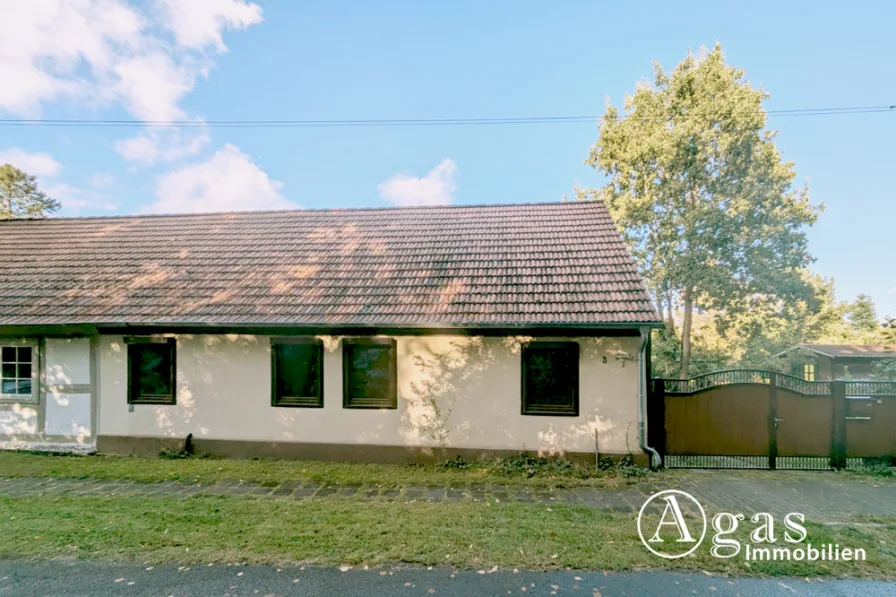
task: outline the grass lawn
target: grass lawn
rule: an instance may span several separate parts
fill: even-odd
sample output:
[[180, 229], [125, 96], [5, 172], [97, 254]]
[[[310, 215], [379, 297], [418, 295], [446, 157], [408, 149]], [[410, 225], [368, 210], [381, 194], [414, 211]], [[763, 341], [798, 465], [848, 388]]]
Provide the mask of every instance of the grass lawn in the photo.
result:
[[353, 499], [329, 499], [300, 502], [231, 496], [198, 496], [178, 501], [155, 497], [83, 497], [46, 495], [23, 498], [0, 498], [0, 557], [67, 557], [147, 562], [209, 563], [214, 562], [287, 564], [294, 563], [386, 565], [396, 563], [452, 566], [479, 569], [495, 566], [535, 570], [561, 568], [608, 570], [661, 569], [704, 571], [715, 573], [811, 576], [843, 575], [882, 578], [896, 578], [896, 519], [875, 519], [876, 525], [856, 527], [807, 525], [811, 544], [831, 543], [867, 549], [869, 560], [857, 563], [817, 562], [753, 562], [748, 568], [742, 559], [721, 560], [709, 556], [710, 537], [693, 556], [671, 562], [651, 555], [638, 540], [634, 514], [606, 513], [579, 506], [520, 504], [458, 503], [394, 503], [364, 502]]
[[14, 452], [0, 452], [0, 477], [79, 478], [116, 479], [150, 483], [166, 480], [208, 483], [225, 480], [237, 480], [266, 484], [276, 484], [288, 481], [344, 484], [374, 484], [391, 487], [402, 487], [415, 484], [425, 485], [456, 486], [475, 484], [495, 484], [546, 487], [571, 487], [580, 486], [611, 487], [656, 477], [630, 477], [616, 470], [602, 471], [592, 467], [562, 463], [549, 463], [544, 466], [533, 466], [509, 461], [471, 464], [466, 468], [448, 468], [442, 465], [400, 465], [306, 461], [262, 460], [240, 460], [201, 458], [176, 459], [111, 456], [67, 456]]

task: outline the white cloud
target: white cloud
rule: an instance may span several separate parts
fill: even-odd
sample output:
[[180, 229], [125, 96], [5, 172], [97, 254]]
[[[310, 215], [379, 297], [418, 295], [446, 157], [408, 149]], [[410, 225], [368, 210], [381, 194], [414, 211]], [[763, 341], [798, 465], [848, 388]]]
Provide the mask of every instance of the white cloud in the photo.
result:
[[93, 187], [98, 189], [107, 188], [115, 184], [115, 179], [114, 175], [108, 172], [95, 172], [90, 179], [89, 184]]
[[61, 215], [78, 215], [83, 210], [115, 212], [118, 206], [102, 193], [82, 189], [63, 183], [45, 184], [42, 189], [48, 196], [61, 202]]
[[[139, 120], [180, 120], [188, 117], [180, 102], [195, 86], [197, 79], [207, 76], [213, 64], [211, 56], [227, 50], [222, 39], [223, 30], [244, 29], [262, 20], [261, 7], [246, 0], [153, 0], [154, 10], [144, 12], [122, 0], [30, 0], [6, 3], [0, 23], [0, 80], [15, 83], [0, 86], [0, 109], [27, 117], [37, 117], [45, 103], [65, 99], [69, 106], [99, 107], [118, 103]], [[122, 152], [126, 159], [132, 154], [139, 163], [152, 163], [168, 154], [180, 157], [194, 153], [175, 135], [150, 135], [155, 149], [148, 149], [143, 136], [122, 143], [134, 142], [141, 146]], [[143, 159], [148, 152], [156, 152], [152, 160]]]
[[202, 74], [187, 63], [176, 64], [171, 57], [160, 52], [152, 52], [144, 55], [121, 58], [114, 67], [114, 73], [118, 79], [114, 89], [117, 95], [130, 113], [142, 120], [169, 121], [183, 119], [185, 114], [178, 104], [183, 97], [193, 88], [197, 75]]
[[0, 151], [0, 165], [8, 163], [25, 172], [30, 175], [42, 177], [53, 177], [59, 172], [61, 165], [53, 157], [48, 154], [39, 152], [32, 153], [16, 148]]
[[232, 211], [296, 209], [298, 205], [283, 198], [279, 192], [283, 185], [279, 181], [274, 181], [252, 161], [251, 157], [243, 153], [235, 146], [228, 144], [213, 155], [208, 161], [190, 165], [157, 178], [156, 190], [157, 202], [144, 208], [145, 213], [192, 213], [216, 211]]
[[15, 85], [3, 85], [0, 89], [0, 107], [15, 113], [31, 116], [38, 114], [43, 102], [66, 96], [97, 99], [109, 93], [101, 88], [115, 84], [109, 78], [118, 57], [142, 52], [147, 44], [143, 30], [146, 24], [139, 13], [120, 0], [46, 0], [8, 3], [0, 23], [0, 80], [15, 81]]
[[243, 29], [262, 20], [262, 10], [257, 4], [244, 2], [240, 0], [157, 0], [157, 4], [161, 10], [167, 27], [173, 32], [179, 44], [187, 47], [198, 48], [212, 45], [219, 51], [226, 51], [221, 35], [222, 29]]
[[[12, 148], [0, 152], [0, 164], [9, 163], [29, 174], [37, 177], [40, 189], [48, 196], [59, 201], [62, 205], [61, 213], [78, 215], [80, 210], [85, 209], [108, 211], [116, 211], [116, 205], [106, 196], [94, 190], [86, 190], [53, 180], [59, 173], [61, 166], [51, 155], [44, 153], [30, 153], [18, 148]], [[91, 184], [97, 188], [107, 186], [106, 181], [110, 180], [112, 175], [97, 173], [91, 180]]]
[[172, 162], [199, 153], [209, 143], [210, 139], [208, 132], [204, 129], [197, 133], [186, 133], [179, 129], [151, 129], [146, 132], [130, 138], [120, 140], [115, 143], [115, 150], [128, 161], [140, 166], [149, 166], [159, 162]]
[[377, 186], [380, 196], [385, 200], [399, 206], [430, 205], [450, 204], [453, 200], [453, 193], [456, 189], [454, 178], [458, 168], [452, 159], [446, 158], [423, 177], [414, 177], [403, 174], [398, 174]]

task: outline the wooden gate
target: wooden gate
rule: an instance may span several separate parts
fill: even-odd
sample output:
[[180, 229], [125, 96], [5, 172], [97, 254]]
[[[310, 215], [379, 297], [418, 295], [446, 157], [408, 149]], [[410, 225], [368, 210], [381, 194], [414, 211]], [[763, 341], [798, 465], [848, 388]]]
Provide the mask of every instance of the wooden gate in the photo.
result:
[[666, 467], [804, 469], [823, 469], [862, 465], [867, 460], [893, 457], [896, 453], [896, 382], [808, 382], [796, 377], [772, 371], [754, 370], [730, 370], [711, 373], [686, 380], [657, 378], [653, 381], [648, 404], [648, 441], [660, 452]]

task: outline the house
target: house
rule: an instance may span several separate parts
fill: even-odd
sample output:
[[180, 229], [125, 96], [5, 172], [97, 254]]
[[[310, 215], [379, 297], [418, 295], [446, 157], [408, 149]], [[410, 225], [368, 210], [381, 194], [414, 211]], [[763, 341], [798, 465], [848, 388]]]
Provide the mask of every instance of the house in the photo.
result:
[[869, 379], [873, 372], [874, 365], [888, 359], [893, 359], [896, 354], [896, 346], [882, 345], [845, 345], [801, 344], [779, 355], [790, 354], [793, 374], [808, 381], [825, 381], [844, 378], [859, 379]]
[[612, 455], [631, 453], [644, 462], [644, 405], [649, 330], [661, 323], [615, 226], [601, 201], [551, 204], [308, 210], [273, 212], [0, 221], [0, 349], [2, 353], [0, 439], [5, 447], [47, 447], [150, 454], [182, 445], [191, 433], [196, 450], [229, 456], [397, 461], [434, 457], [503, 455], [524, 449], [594, 462], [595, 452]]

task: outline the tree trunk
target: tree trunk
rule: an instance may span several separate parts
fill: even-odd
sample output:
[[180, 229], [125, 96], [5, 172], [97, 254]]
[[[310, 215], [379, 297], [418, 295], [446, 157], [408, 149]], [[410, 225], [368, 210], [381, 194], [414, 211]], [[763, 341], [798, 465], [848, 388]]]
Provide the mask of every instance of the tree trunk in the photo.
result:
[[673, 302], [671, 293], [667, 292], [666, 296], [667, 314], [667, 323], [674, 336], [675, 332], [675, 324], [673, 312]]
[[689, 286], [685, 289], [683, 301], [683, 310], [684, 308], [682, 327], [682, 348], [680, 378], [685, 379], [689, 378], [689, 370], [691, 351], [691, 334], [693, 311], [693, 288]]

